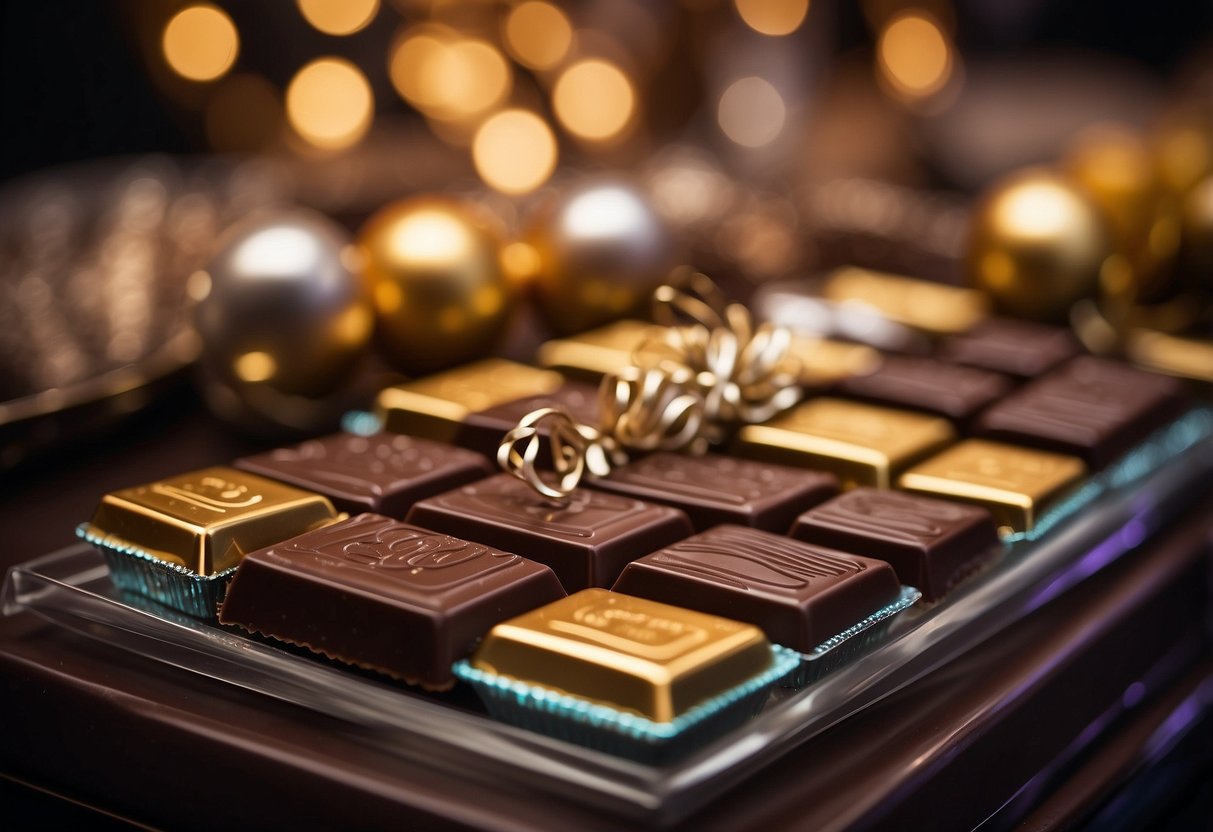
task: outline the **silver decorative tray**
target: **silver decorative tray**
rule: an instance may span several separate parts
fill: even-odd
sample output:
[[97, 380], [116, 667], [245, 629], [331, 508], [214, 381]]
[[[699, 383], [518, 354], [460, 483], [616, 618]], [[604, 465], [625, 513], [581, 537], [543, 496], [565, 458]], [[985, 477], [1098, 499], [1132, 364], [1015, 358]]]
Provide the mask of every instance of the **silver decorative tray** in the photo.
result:
[[383, 751], [520, 791], [539, 791], [654, 825], [678, 821], [791, 749], [984, 641], [1131, 551], [1178, 515], [1192, 499], [1204, 493], [1213, 474], [1213, 411], [1202, 409], [1188, 414], [1091, 480], [1041, 519], [1037, 532], [1012, 540], [999, 562], [932, 607], [915, 607], [898, 616], [870, 651], [801, 690], [779, 690], [754, 720], [693, 754], [663, 767], [636, 763], [500, 724], [487, 717], [465, 690], [446, 695], [425, 694], [266, 644], [226, 629], [134, 605], [114, 590], [101, 557], [86, 545], [73, 546], [11, 569], [0, 597], [5, 615], [28, 609], [56, 623], [152, 659], [374, 729], [357, 734]]

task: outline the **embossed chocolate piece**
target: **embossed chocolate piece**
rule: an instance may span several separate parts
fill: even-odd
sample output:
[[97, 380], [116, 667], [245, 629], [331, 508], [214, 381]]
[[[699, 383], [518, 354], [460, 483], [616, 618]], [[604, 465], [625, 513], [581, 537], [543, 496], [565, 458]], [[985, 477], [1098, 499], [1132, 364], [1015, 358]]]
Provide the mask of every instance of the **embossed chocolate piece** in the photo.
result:
[[889, 487], [898, 473], [909, 465], [945, 445], [955, 438], [954, 430], [948, 421], [939, 417], [829, 398], [817, 398], [804, 403], [764, 424], [743, 426], [732, 447], [737, 455], [828, 471], [837, 475], [844, 488], [865, 485]]
[[220, 621], [297, 645], [338, 660], [430, 688], [442, 689], [453, 683], [452, 662], [470, 653], [480, 638], [496, 623], [562, 597], [564, 593], [551, 570], [518, 556], [372, 514], [364, 514], [250, 554], [236, 573], [220, 612]]
[[234, 464], [238, 468], [316, 492], [328, 497], [338, 509], [352, 513], [371, 512], [402, 518], [415, 501], [489, 475], [492, 470], [485, 456], [458, 447], [398, 434], [378, 434], [366, 437], [348, 434], [337, 434], [298, 445], [240, 459]]
[[900, 582], [889, 563], [848, 554], [747, 527], [724, 524], [646, 556], [627, 566], [613, 590], [751, 623], [761, 628], [771, 641], [806, 653], [899, 598]]
[[838, 481], [832, 474], [755, 461], [714, 455], [698, 456], [660, 452], [634, 461], [613, 471], [606, 477], [586, 481], [589, 487], [672, 506], [686, 513], [697, 532], [722, 523], [733, 523], [783, 533], [799, 513], [837, 493]]
[[1178, 415], [1183, 405], [1182, 387], [1176, 379], [1139, 370], [1116, 362], [1085, 356], [1076, 359], [1014, 393], [982, 414], [976, 426], [977, 435], [1078, 456], [1094, 468], [1102, 467], [1143, 440], [1153, 431]]
[[601, 589], [586, 589], [494, 627], [470, 662], [474, 668], [643, 716], [656, 722], [669, 722], [697, 704], [739, 685], [772, 666], [771, 646], [758, 628], [743, 623]]
[[337, 519], [333, 505], [324, 497], [245, 472], [223, 467], [214, 467], [106, 494], [89, 522], [77, 529], [78, 535], [96, 546], [106, 559], [114, 584], [121, 590], [142, 595], [193, 616], [212, 619], [232, 571], [247, 552], [286, 539]]
[[1067, 329], [1045, 324], [1008, 318], [992, 318], [979, 323], [969, 331], [950, 336], [941, 343], [936, 353], [937, 358], [945, 361], [1025, 378], [1034, 378], [1078, 355], [1081, 350], [1076, 340]]
[[789, 535], [801, 540], [885, 561], [892, 565], [902, 583], [917, 587], [928, 602], [946, 595], [950, 588], [1001, 552], [995, 524], [987, 509], [898, 491], [858, 488], [827, 501], [801, 515]]
[[850, 397], [881, 404], [904, 407], [947, 417], [963, 425], [980, 411], [1007, 393], [1011, 388], [1011, 381], [1005, 376], [979, 369], [954, 365], [927, 358], [888, 356], [871, 373], [853, 376], [842, 381], [837, 387], [838, 391]]
[[503, 474], [418, 502], [408, 514], [408, 522], [517, 553], [551, 567], [567, 591], [609, 586], [627, 563], [662, 546], [692, 534], [692, 529], [686, 516], [678, 510], [627, 497], [580, 488], [563, 501], [555, 501], [536, 494], [529, 485], [509, 475]]
[[982, 440], [973, 439], [962, 442], [912, 468], [903, 475], [898, 484], [900, 488], [972, 503], [989, 509], [999, 524], [1014, 531], [1028, 531], [1033, 528], [1043, 508], [1066, 489], [1081, 479], [1087, 470], [1081, 460], [1075, 457]]
[[[554, 390], [537, 395], [520, 398], [468, 415], [459, 429], [458, 444], [490, 456], [495, 455], [502, 436], [517, 425], [525, 415], [543, 408], [557, 408], [567, 413], [577, 423], [595, 426], [599, 420], [598, 387], [592, 384], [567, 380]], [[550, 465], [545, 456], [548, 451], [546, 441], [541, 449], [539, 461], [541, 465]], [[541, 427], [540, 434], [546, 436], [546, 428]]]

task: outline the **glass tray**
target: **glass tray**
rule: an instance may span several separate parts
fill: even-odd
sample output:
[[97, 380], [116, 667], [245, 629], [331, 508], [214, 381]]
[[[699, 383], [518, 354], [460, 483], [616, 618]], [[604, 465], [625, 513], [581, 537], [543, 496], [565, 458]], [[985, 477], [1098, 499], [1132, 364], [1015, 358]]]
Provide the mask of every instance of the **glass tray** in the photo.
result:
[[822, 679], [796, 691], [779, 689], [756, 719], [688, 757], [664, 766], [645, 766], [491, 721], [464, 690], [445, 695], [425, 694], [264, 643], [235, 632], [162, 611], [158, 614], [124, 600], [111, 584], [101, 557], [88, 545], [77, 545], [12, 568], [3, 587], [2, 612], [32, 611], [49, 620], [148, 658], [325, 713], [366, 729], [353, 733], [378, 749], [457, 773], [459, 777], [589, 805], [653, 826], [675, 823], [791, 749], [975, 646], [1137, 547], [1207, 490], [1213, 471], [1213, 411], [1202, 409], [1190, 413], [1084, 485], [1041, 520], [1035, 533], [1016, 537], [996, 564], [933, 607], [915, 607], [896, 617], [888, 631], [867, 652]]

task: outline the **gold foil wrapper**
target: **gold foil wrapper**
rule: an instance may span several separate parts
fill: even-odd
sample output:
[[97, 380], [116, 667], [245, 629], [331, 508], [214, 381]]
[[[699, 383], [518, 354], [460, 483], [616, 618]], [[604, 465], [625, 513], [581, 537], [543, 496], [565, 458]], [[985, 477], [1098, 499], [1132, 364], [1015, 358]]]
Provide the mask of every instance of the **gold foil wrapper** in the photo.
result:
[[788, 354], [799, 364], [799, 382], [806, 387], [820, 387], [839, 382], [849, 377], [867, 374], [875, 370], [881, 362], [881, 354], [872, 347], [832, 339], [793, 335]]
[[824, 297], [837, 303], [856, 303], [870, 307], [889, 320], [933, 334], [953, 334], [968, 330], [989, 313], [989, 301], [982, 292], [887, 273], [851, 267], [836, 270], [825, 282], [822, 291]]
[[845, 489], [862, 485], [884, 488], [890, 487], [899, 472], [955, 439], [953, 428], [947, 420], [922, 414], [829, 398], [816, 398], [764, 424], [743, 426], [734, 442], [734, 451], [745, 456], [832, 472], [838, 476]]
[[562, 376], [555, 371], [540, 369], [502, 359], [488, 359], [458, 368], [411, 381], [385, 389], [378, 396], [376, 409], [387, 431], [450, 442], [455, 440], [460, 425], [470, 415], [517, 399], [552, 393], [563, 384]]
[[470, 663], [478, 669], [638, 714], [657, 722], [669, 722], [688, 709], [769, 669], [773, 651], [761, 630], [751, 625], [599, 589], [588, 589], [493, 627]]
[[104, 497], [87, 527], [89, 538], [113, 549], [142, 553], [207, 577], [236, 566], [246, 553], [288, 539], [338, 519], [338, 514], [325, 497], [244, 472], [224, 467], [213, 467], [144, 485], [115, 491]]
[[1157, 372], [1205, 382], [1213, 382], [1213, 341], [1171, 335], [1163, 332], [1139, 328], [1130, 331], [1128, 336], [1127, 351], [1129, 358], [1139, 366]]
[[912, 468], [901, 477], [898, 485], [903, 489], [980, 505], [989, 509], [1000, 526], [1017, 532], [1031, 531], [1042, 508], [1066, 489], [1081, 480], [1087, 472], [1084, 463], [1076, 457], [983, 440], [972, 439], [964, 441]]
[[569, 374], [595, 381], [605, 374], [617, 372], [632, 365], [635, 353], [643, 344], [660, 335], [662, 327], [640, 320], [623, 320], [567, 338], [550, 340], [540, 346], [537, 353], [537, 363], [543, 367], [560, 370]]

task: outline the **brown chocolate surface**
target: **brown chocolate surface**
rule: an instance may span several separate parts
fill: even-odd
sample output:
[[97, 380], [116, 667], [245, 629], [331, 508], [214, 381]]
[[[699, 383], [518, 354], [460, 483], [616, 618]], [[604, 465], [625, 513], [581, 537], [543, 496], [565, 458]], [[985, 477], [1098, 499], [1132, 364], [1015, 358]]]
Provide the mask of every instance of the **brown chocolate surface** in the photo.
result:
[[565, 596], [550, 569], [512, 554], [372, 514], [364, 514], [247, 555], [231, 584], [220, 612], [220, 621], [299, 645], [332, 658], [431, 688], [443, 688], [452, 684], [451, 664], [471, 652], [478, 640], [496, 623]]
[[892, 565], [902, 583], [918, 588], [927, 602], [939, 599], [956, 583], [1002, 552], [990, 512], [977, 507], [898, 491], [858, 488], [827, 501], [802, 514], [792, 528], [791, 536], [801, 540], [885, 561]]
[[[470, 413], [459, 428], [457, 439], [458, 444], [494, 458], [502, 437], [530, 412], [542, 408], [554, 407], [564, 410], [578, 423], [596, 425], [598, 420], [598, 385], [577, 381], [566, 381], [552, 392], [514, 400], [477, 412]], [[546, 441], [541, 446], [539, 465], [550, 465], [550, 450]], [[548, 435], [546, 426], [540, 426], [540, 435]]]
[[409, 522], [517, 553], [552, 568], [568, 593], [590, 587], [610, 587], [627, 563], [662, 546], [687, 537], [693, 532], [690, 523], [682, 511], [628, 497], [580, 488], [563, 504], [537, 495], [527, 484], [505, 473], [416, 503], [408, 516]]
[[237, 460], [235, 467], [319, 493], [329, 498], [338, 509], [352, 513], [371, 512], [402, 518], [417, 500], [489, 475], [492, 470], [488, 460], [480, 454], [439, 442], [396, 434], [378, 434], [367, 437], [348, 434], [336, 434], [302, 443], [294, 447], [279, 449]]
[[886, 356], [872, 373], [850, 377], [839, 384], [838, 390], [848, 396], [876, 403], [900, 406], [948, 417], [964, 424], [981, 410], [1006, 394], [1011, 388], [1011, 381], [1003, 375], [985, 370], [955, 365], [928, 358], [901, 356]]
[[1184, 399], [1180, 383], [1172, 378], [1143, 371], [1113, 361], [1083, 356], [1029, 384], [983, 412], [974, 431], [981, 436], [1079, 456], [1093, 469], [1105, 465], [1147, 437], [1149, 433], [1177, 416], [1183, 407]]
[[752, 460], [714, 455], [698, 456], [659, 452], [614, 469], [607, 477], [588, 481], [590, 487], [675, 507], [685, 512], [698, 532], [723, 523], [734, 523], [780, 533], [786, 532], [797, 514], [838, 493], [838, 480], [832, 474]]
[[967, 332], [947, 337], [937, 348], [936, 357], [945, 361], [1026, 378], [1034, 378], [1076, 356], [1081, 352], [1080, 346], [1068, 330], [1056, 326], [1007, 318], [991, 318], [980, 323]]
[[755, 529], [733, 525], [722, 525], [660, 550], [629, 564], [612, 589], [757, 625], [775, 642], [806, 653], [896, 599], [901, 586], [889, 563], [852, 555]]

